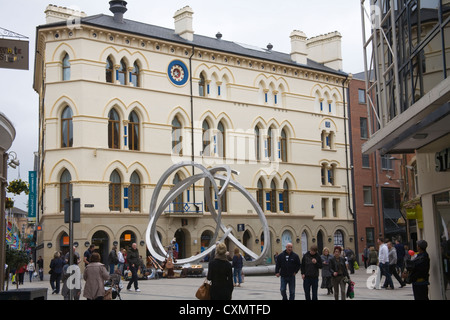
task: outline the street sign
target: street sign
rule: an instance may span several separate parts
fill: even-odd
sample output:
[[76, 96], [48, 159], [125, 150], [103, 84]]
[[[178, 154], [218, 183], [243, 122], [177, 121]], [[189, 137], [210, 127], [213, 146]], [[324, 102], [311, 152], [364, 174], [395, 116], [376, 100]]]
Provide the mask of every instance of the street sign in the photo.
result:
[[[72, 216], [72, 222], [75, 223], [79, 223], [80, 221], [80, 198], [73, 198], [73, 204], [72, 211], [73, 209]], [[64, 222], [69, 224], [70, 220], [70, 198], [66, 198], [64, 202]]]

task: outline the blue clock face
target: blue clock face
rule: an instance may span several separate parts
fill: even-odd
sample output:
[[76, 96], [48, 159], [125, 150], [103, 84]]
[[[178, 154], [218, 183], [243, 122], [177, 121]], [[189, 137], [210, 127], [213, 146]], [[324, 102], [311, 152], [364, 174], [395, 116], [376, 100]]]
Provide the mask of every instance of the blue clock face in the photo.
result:
[[189, 73], [187, 68], [185, 64], [179, 60], [175, 60], [170, 63], [167, 70], [169, 78], [173, 84], [180, 86], [185, 84], [187, 81], [189, 77]]

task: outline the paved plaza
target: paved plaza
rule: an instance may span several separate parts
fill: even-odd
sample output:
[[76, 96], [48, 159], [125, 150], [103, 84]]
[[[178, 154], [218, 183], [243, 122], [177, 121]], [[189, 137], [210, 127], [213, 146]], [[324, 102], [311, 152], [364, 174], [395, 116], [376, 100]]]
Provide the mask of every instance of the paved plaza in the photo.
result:
[[[142, 292], [135, 292], [133, 287], [131, 291], [126, 290], [127, 281], [123, 281], [124, 289], [120, 292], [122, 300], [196, 300], [195, 295], [197, 289], [205, 279], [204, 277], [188, 277], [184, 278], [180, 278], [152, 280], [139, 280], [139, 287]], [[279, 292], [280, 279], [271, 274], [253, 275], [246, 276], [244, 282], [241, 287], [236, 287], [233, 292], [232, 300], [281, 300], [280, 290]], [[401, 288], [394, 278], [395, 290], [378, 289], [368, 289], [367, 282], [372, 274], [366, 273], [366, 269], [361, 268], [351, 275], [351, 279], [355, 284], [355, 296], [353, 300], [413, 300], [413, 294], [411, 285]], [[43, 281], [34, 280], [30, 283], [27, 276], [19, 289], [30, 288], [48, 288], [47, 295], [47, 300], [63, 300], [62, 294], [53, 294], [48, 279], [48, 275], [46, 275]], [[303, 290], [303, 281], [300, 274], [297, 274], [296, 291], [296, 300], [305, 300], [305, 296]], [[327, 295], [326, 290], [319, 288], [318, 300], [334, 300], [333, 295]], [[10, 283], [10, 290], [16, 287]], [[86, 300], [82, 296], [81, 300]]]

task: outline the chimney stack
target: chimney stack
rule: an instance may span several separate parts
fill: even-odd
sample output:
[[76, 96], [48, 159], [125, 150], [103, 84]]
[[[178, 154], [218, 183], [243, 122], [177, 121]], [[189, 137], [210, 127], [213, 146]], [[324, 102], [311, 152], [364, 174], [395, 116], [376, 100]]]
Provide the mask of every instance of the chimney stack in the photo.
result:
[[181, 37], [189, 41], [193, 41], [194, 32], [193, 27], [193, 10], [188, 6], [187, 6], [175, 12], [174, 18], [175, 28], [175, 33], [179, 35]]
[[307, 54], [308, 56], [307, 47], [307, 38], [305, 33], [301, 31], [297, 30], [295, 30], [290, 34], [291, 44], [291, 59], [297, 63], [305, 65], [307, 64]]
[[116, 1], [111, 1], [109, 2], [110, 6], [110, 10], [114, 15], [114, 21], [118, 23], [124, 23], [123, 18], [124, 13], [127, 11], [126, 4], [127, 6], [127, 2], [126, 1], [114, 0]]
[[79, 19], [87, 16], [85, 12], [69, 8], [49, 4], [44, 12], [46, 15], [46, 22], [47, 24], [59, 22], [64, 21], [68, 21], [72, 19]]
[[341, 50], [341, 40], [342, 36], [338, 31], [334, 31], [323, 35], [321, 35], [308, 39], [307, 43], [308, 53], [310, 58], [315, 61], [323, 64], [328, 67], [338, 70], [342, 70], [343, 66], [342, 62], [343, 62]]

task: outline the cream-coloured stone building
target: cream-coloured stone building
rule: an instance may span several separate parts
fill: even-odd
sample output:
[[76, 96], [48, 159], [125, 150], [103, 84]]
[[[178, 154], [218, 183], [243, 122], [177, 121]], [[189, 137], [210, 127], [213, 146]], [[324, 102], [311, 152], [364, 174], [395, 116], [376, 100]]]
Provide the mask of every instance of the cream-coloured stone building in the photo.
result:
[[[276, 52], [271, 45], [261, 48], [222, 39], [220, 32], [214, 37], [196, 35], [193, 30], [193, 10], [189, 7], [182, 8], [174, 14], [174, 30], [126, 19], [126, 1], [110, 1], [112, 15], [101, 14], [88, 16], [84, 13], [50, 5], [46, 8], [47, 24], [37, 27], [35, 74], [34, 88], [40, 95], [40, 129], [39, 222], [43, 227], [38, 236], [38, 254], [49, 262], [55, 251], [68, 251], [68, 227], [63, 218], [64, 199], [70, 195], [81, 201], [81, 222], [74, 225], [74, 240], [81, 255], [92, 242], [105, 260], [114, 243], [125, 248], [136, 241], [142, 257], [146, 255], [145, 234], [149, 221], [149, 208], [154, 187], [163, 173], [174, 163], [193, 160], [209, 168], [225, 163], [239, 173], [232, 178], [249, 190], [264, 210], [270, 229], [271, 243], [267, 262], [272, 263], [274, 254], [282, 251], [287, 242], [292, 242], [297, 253], [305, 252], [313, 242], [321, 248], [337, 245], [354, 247], [354, 232], [347, 164], [347, 121], [345, 100], [348, 76], [342, 70], [341, 35], [335, 32], [309, 39], [300, 30], [291, 33], [292, 53]], [[162, 243], [166, 246], [175, 236], [179, 247], [179, 257], [188, 257], [208, 247], [216, 226], [204, 201], [203, 181], [199, 181], [170, 205], [158, 221], [157, 230]], [[222, 220], [237, 238], [257, 254], [264, 242], [261, 222], [250, 204], [239, 192], [229, 186], [222, 200]], [[179, 181], [193, 174], [191, 167], [184, 167], [170, 177], [161, 192], [166, 192]]]

